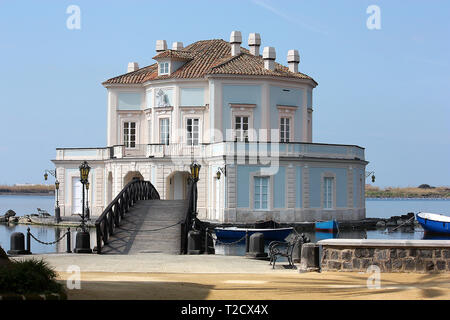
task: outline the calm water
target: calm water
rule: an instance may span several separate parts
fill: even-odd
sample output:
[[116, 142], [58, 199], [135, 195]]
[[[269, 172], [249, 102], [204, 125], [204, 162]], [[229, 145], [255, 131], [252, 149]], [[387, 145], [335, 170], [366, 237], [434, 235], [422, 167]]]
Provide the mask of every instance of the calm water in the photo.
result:
[[[396, 215], [401, 215], [410, 212], [428, 211], [445, 214], [450, 216], [450, 200], [428, 200], [378, 199], [368, 199], [366, 202], [366, 213], [367, 217], [380, 218], [387, 218]], [[4, 214], [9, 209], [13, 209], [19, 217], [26, 214], [37, 213], [36, 208], [44, 209], [53, 215], [54, 213], [54, 196], [49, 196], [0, 195], [0, 214]], [[420, 228], [415, 230], [410, 230], [406, 229], [390, 233], [386, 233], [381, 230], [357, 231], [345, 231], [337, 235], [338, 238], [371, 239], [423, 239], [423, 232]], [[60, 237], [67, 229], [44, 226], [30, 226], [31, 232], [40, 240], [46, 242], [50, 242]], [[24, 225], [16, 225], [0, 224], [0, 245], [8, 251], [10, 248], [10, 235], [14, 232], [21, 232], [25, 234], [28, 226]], [[66, 252], [66, 239], [55, 245], [46, 245], [40, 244], [32, 239], [31, 242], [31, 251], [34, 253]], [[245, 243], [235, 245], [231, 246], [216, 244], [216, 254], [237, 255], [241, 255], [245, 254]], [[310, 232], [304, 232], [313, 242], [330, 237], [329, 234]], [[95, 230], [91, 229], [91, 247], [95, 246]], [[72, 237], [72, 250], [75, 244], [75, 230], [73, 229], [71, 233]]]

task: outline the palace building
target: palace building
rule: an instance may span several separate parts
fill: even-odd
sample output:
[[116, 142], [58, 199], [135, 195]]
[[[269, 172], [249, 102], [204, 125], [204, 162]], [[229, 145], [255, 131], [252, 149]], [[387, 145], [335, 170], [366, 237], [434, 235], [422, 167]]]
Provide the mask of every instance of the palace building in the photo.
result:
[[81, 212], [81, 186], [78, 167], [84, 159], [91, 165], [89, 196], [91, 215], [99, 215], [129, 181], [135, 178], [151, 181], [163, 199], [185, 199], [189, 175], [189, 166], [194, 161], [202, 165], [198, 185], [198, 217], [202, 220], [223, 223], [249, 223], [269, 219], [285, 223], [336, 219], [341, 221], [365, 218], [365, 167], [364, 148], [358, 146], [316, 143], [312, 142], [313, 110], [318, 107], [313, 102], [313, 90], [318, 84], [312, 77], [301, 73], [300, 58], [298, 50], [289, 50], [287, 54], [287, 66], [277, 63], [275, 48], [267, 46], [261, 50], [261, 36], [257, 33], [251, 33], [248, 38], [248, 49], [242, 47], [242, 34], [238, 31], [232, 31], [229, 41], [218, 39], [198, 41], [184, 47], [182, 42], [174, 42], [169, 50], [165, 40], [156, 41], [155, 64], [140, 68], [136, 62], [130, 62], [126, 73], [102, 82], [107, 92], [107, 146], [98, 148], [57, 148], [54, 162], [60, 186], [59, 199], [62, 216]]

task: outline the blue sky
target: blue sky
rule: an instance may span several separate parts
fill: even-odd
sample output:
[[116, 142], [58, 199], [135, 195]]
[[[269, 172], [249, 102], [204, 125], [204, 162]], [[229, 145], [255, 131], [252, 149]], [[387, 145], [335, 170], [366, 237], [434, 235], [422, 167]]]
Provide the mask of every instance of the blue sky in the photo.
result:
[[[260, 32], [263, 46], [276, 47], [278, 62], [285, 64], [288, 49], [298, 49], [301, 57], [300, 71], [313, 77], [320, 85], [314, 90], [313, 142], [355, 144], [365, 147], [369, 170], [376, 170], [377, 186], [416, 186], [422, 183], [434, 185], [450, 185], [450, 21], [450, 1], [375, 1], [273, 1], [261, 0], [221, 1], [72, 1], [0, 1], [0, 113], [2, 137], [0, 144], [0, 184], [41, 183], [44, 169], [52, 169], [57, 147], [98, 147], [106, 145], [106, 90], [100, 83], [113, 76], [125, 73], [128, 61], [137, 61], [141, 67], [151, 64], [157, 39], [166, 39], [169, 45], [174, 41], [182, 41], [185, 46], [197, 40], [219, 38], [228, 40], [231, 30], [241, 30], [245, 47], [249, 32]], [[381, 8], [381, 30], [370, 30], [366, 27], [367, 7], [374, 4]], [[81, 30], [70, 30], [66, 27], [67, 7], [73, 4], [81, 8]]]

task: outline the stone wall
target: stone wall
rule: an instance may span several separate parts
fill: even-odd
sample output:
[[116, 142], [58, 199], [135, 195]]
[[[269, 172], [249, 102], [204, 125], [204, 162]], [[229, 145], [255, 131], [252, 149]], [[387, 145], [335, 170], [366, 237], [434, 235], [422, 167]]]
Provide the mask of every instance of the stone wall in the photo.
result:
[[438, 240], [416, 240], [412, 241], [398, 240], [363, 240], [331, 239], [317, 242], [322, 246], [321, 271], [361, 271], [365, 272], [369, 266], [374, 265], [379, 267], [381, 272], [402, 272], [435, 273], [450, 272], [450, 241]]

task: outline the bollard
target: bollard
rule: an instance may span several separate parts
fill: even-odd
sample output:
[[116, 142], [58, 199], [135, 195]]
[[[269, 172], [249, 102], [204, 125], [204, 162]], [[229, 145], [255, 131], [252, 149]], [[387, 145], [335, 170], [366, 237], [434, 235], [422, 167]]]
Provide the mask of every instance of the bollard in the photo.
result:
[[315, 243], [305, 243], [302, 247], [301, 254], [301, 258], [299, 267], [299, 271], [300, 273], [307, 272], [320, 272], [319, 251], [319, 245]]
[[66, 252], [68, 253], [72, 253], [71, 248], [71, 235], [70, 228], [67, 228], [67, 248]]
[[264, 235], [261, 233], [255, 233], [250, 236], [249, 247], [249, 252], [245, 253], [247, 257], [260, 258], [266, 258], [268, 253], [264, 252]]
[[26, 250], [25, 249], [25, 245], [24, 234], [20, 232], [15, 232], [11, 234], [10, 241], [10, 250], [7, 251], [8, 254], [27, 254], [32, 253]]
[[249, 237], [248, 230], [246, 230], [245, 240], [246, 250], [245, 252], [248, 253], [249, 251]]
[[27, 229], [27, 249], [26, 249], [29, 255], [30, 253], [31, 255], [31, 234], [29, 226]]
[[76, 237], [76, 246], [74, 250], [75, 253], [92, 253], [92, 249], [90, 247], [90, 236], [89, 231], [80, 231], [82, 232], [77, 232]]
[[303, 242], [301, 239], [298, 239], [296, 243], [294, 244], [292, 256], [292, 261], [295, 263], [299, 263], [301, 259], [301, 254]]
[[201, 235], [199, 231], [195, 230], [192, 230], [188, 232], [188, 249], [187, 254], [200, 254], [201, 252]]

